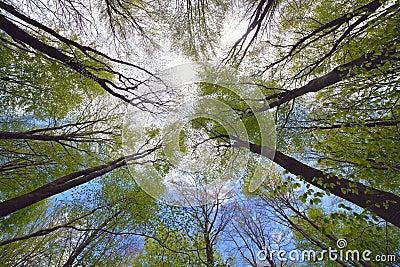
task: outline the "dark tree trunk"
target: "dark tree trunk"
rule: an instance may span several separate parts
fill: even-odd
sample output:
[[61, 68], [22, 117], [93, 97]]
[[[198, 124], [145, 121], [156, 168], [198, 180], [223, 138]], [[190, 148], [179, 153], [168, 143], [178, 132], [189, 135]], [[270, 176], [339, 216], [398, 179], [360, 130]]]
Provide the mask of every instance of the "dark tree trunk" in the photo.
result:
[[351, 71], [357, 68], [361, 68], [368, 71], [376, 68], [388, 60], [393, 59], [392, 57], [395, 53], [389, 49], [385, 49], [378, 55], [373, 52], [362, 56], [352, 61], [337, 67], [328, 73], [312, 80], [305, 85], [299, 88], [289, 91], [284, 92], [267, 97], [267, 99], [277, 98], [277, 100], [270, 103], [266, 106], [257, 111], [264, 111], [272, 108], [277, 107], [307, 93], [319, 91], [324, 88], [337, 83], [341, 81], [346, 77], [350, 77], [355, 75]]
[[113, 170], [122, 166], [126, 165], [125, 158], [121, 156], [121, 158], [103, 165], [101, 165], [83, 170], [72, 173], [62, 177], [54, 181], [40, 187], [30, 192], [14, 198], [5, 201], [0, 203], [0, 218], [24, 208], [36, 203], [47, 198], [68, 190], [72, 188], [83, 184], [88, 182]]
[[[294, 175], [302, 177], [302, 179], [318, 188], [329, 192], [350, 202], [373, 212], [382, 218], [400, 228], [400, 197], [392, 193], [373, 188], [364, 184], [335, 176], [335, 175], [322, 172], [280, 152], [276, 150], [273, 161]], [[258, 145], [243, 141], [231, 136], [230, 138], [235, 141], [235, 146], [249, 148], [251, 152], [266, 156], [269, 158], [272, 153], [271, 149], [266, 148]]]

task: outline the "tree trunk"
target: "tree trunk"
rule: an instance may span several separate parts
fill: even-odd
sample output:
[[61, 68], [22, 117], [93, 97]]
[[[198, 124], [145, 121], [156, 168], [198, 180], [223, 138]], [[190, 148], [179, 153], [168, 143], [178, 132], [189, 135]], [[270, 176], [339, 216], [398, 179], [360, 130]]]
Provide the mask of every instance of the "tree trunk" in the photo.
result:
[[[307, 165], [276, 150], [273, 161], [294, 175], [299, 176], [307, 182], [315, 186], [316, 187], [329, 192], [350, 202], [373, 212], [380, 217], [397, 226], [400, 227], [400, 197], [392, 193], [373, 188], [365, 185], [361, 183], [338, 177], [332, 174], [328, 174]], [[271, 149], [237, 139], [237, 138], [230, 136], [231, 139], [235, 141], [235, 146], [249, 148], [251, 152], [269, 157], [272, 153]]]
[[42, 200], [68, 190], [72, 188], [88, 182], [95, 178], [105, 174], [113, 170], [122, 166], [126, 165], [124, 157], [118, 159], [105, 164], [72, 173], [40, 187], [30, 192], [14, 198], [5, 201], [0, 203], [0, 218], [36, 203]]
[[396, 54], [392, 50], [388, 49], [384, 49], [378, 56], [373, 52], [362, 56], [352, 61], [337, 67], [328, 73], [312, 80], [305, 85], [299, 88], [289, 91], [287, 91], [274, 95], [278, 99], [259, 109], [259, 112], [268, 110], [272, 108], [277, 107], [307, 93], [319, 91], [324, 88], [339, 82], [343, 80], [346, 76], [350, 77], [355, 75], [350, 72], [357, 68], [361, 68], [368, 71], [376, 68], [390, 59], [393, 54]]

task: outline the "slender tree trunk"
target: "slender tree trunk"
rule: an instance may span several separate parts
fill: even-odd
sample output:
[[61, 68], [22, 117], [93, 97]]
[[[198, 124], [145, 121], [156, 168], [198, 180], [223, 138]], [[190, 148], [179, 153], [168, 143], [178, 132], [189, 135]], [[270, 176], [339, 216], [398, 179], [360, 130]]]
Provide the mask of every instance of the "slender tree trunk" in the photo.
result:
[[214, 265], [214, 259], [213, 255], [214, 253], [212, 247], [212, 246], [208, 231], [204, 233], [204, 238], [206, 249], [206, 257], [207, 267], [213, 267]]
[[[384, 191], [353, 181], [320, 171], [301, 162], [278, 151], [276, 151], [273, 161], [294, 175], [299, 176], [307, 182], [321, 189], [329, 192], [350, 202], [373, 212], [380, 217], [397, 226], [400, 227], [400, 197], [392, 193]], [[265, 156], [271, 159], [270, 155], [274, 153], [268, 148], [264, 147], [241, 140], [231, 136], [229, 137], [235, 141], [235, 146], [249, 148], [251, 152]]]
[[104, 207], [105, 206], [100, 206], [85, 214], [74, 219], [69, 221], [69, 222], [63, 224], [48, 228], [39, 230], [35, 232], [22, 236], [20, 236], [5, 240], [0, 242], [0, 246], [2, 246], [15, 242], [29, 239], [35, 237], [44, 236], [63, 228], [70, 228], [72, 224], [92, 214], [98, 210]]
[[[299, 232], [301, 235], [312, 243], [321, 248], [324, 250], [328, 250], [328, 246], [327, 248], [319, 239], [312, 235], [308, 234], [305, 230], [300, 227], [294, 222], [285, 214], [282, 212], [281, 212], [274, 208], [278, 213], [280, 213], [293, 229]], [[351, 266], [339, 258], [336, 258], [335, 261], [339, 264], [344, 267], [349, 267]]]
[[57, 135], [39, 134], [33, 134], [22, 132], [8, 132], [0, 131], [0, 140], [15, 140], [20, 139], [27, 140], [48, 141], [80, 141], [85, 137], [84, 135], [74, 134]]
[[107, 226], [108, 223], [120, 213], [122, 212], [120, 211], [109, 217], [88, 236], [85, 241], [80, 244], [69, 257], [67, 261], [64, 263], [63, 267], [72, 267], [74, 262], [77, 258], [84, 250], [88, 245], [94, 241], [100, 236], [101, 232], [102, 229]]
[[[322, 231], [321, 227], [308, 217], [297, 209], [291, 204], [289, 203], [285, 203], [286, 208], [287, 207], [291, 210], [300, 218], [301, 218], [307, 222], [312, 227], [330, 240], [336, 243], [338, 240], [339, 239], [335, 236], [326, 232]], [[372, 267], [371, 264], [370, 264], [362, 259], [359, 259], [358, 261], [362, 266], [367, 267]], [[324, 247], [320, 247], [323, 249], [324, 249]], [[285, 219], [287, 218], [286, 216]]]
[[100, 77], [88, 70], [87, 66], [66, 55], [56, 48], [48, 45], [41, 41], [35, 37], [29, 34], [17, 26], [0, 13], [0, 28], [16, 41], [23, 43], [52, 58], [57, 60], [67, 66], [84, 76], [96, 82], [104, 89], [109, 93], [114, 96], [119, 98], [124, 101], [130, 103], [130, 100], [124, 95], [118, 93], [113, 90], [109, 85], [114, 83], [106, 79]]
[[143, 158], [158, 148], [157, 147], [132, 155], [125, 157], [121, 157], [115, 160], [102, 165], [75, 172], [62, 177], [54, 181], [40, 187], [30, 192], [14, 198], [5, 201], [0, 203], [0, 218], [36, 203], [47, 198], [68, 190], [75, 187], [83, 184], [123, 166], [127, 165], [127, 161], [132, 161]]
[[400, 124], [400, 121], [374, 121], [372, 122], [361, 123], [359, 122], [352, 122], [340, 123], [324, 126], [305, 126], [285, 127], [285, 128], [306, 129], [311, 129], [309, 130], [316, 129], [327, 130], [332, 129], [349, 128], [357, 126], [369, 127], [373, 128], [374, 127], [380, 127], [395, 126], [399, 124]]
[[126, 165], [124, 157], [118, 159], [105, 164], [72, 173], [40, 187], [30, 192], [14, 198], [5, 201], [0, 203], [0, 218], [36, 203], [42, 200], [68, 190], [72, 188], [88, 182], [95, 178], [105, 174], [113, 170], [122, 166]]
[[[372, 52], [362, 56], [352, 61], [337, 67], [328, 73], [312, 80], [305, 85], [299, 88], [290, 91], [286, 91], [272, 96], [273, 98], [277, 98], [277, 100], [268, 104], [268, 105], [263, 107], [258, 110], [259, 112], [267, 110], [272, 108], [277, 107], [307, 93], [319, 91], [324, 88], [337, 83], [341, 81], [346, 77], [350, 77], [355, 75], [351, 71], [357, 68], [362, 68], [367, 71], [375, 69], [386, 61], [391, 59], [395, 52], [389, 49], [385, 49], [377, 56], [376, 53]], [[272, 98], [271, 96], [267, 98]]]

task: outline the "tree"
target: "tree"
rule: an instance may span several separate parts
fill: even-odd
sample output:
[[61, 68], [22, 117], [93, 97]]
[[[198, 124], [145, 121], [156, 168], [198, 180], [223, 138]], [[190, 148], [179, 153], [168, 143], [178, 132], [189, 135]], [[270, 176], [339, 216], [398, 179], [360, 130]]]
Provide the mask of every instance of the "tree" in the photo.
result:
[[251, 266], [259, 266], [265, 264], [272, 266], [291, 266], [295, 263], [281, 261], [277, 257], [276, 251], [283, 249], [290, 249], [291, 232], [290, 228], [280, 225], [279, 221], [279, 217], [275, 214], [274, 210], [269, 208], [264, 202], [257, 198], [247, 198], [235, 202], [235, 213], [227, 228], [225, 240], [231, 244], [227, 250], [234, 255], [236, 265], [243, 265], [247, 264]]
[[[157, 238], [147, 238], [142, 255], [138, 257], [137, 261], [140, 266], [158, 265], [165, 266], [187, 265], [204, 266], [220, 266], [217, 264], [223, 264], [223, 260], [218, 252], [218, 245], [224, 230], [232, 216], [232, 207], [230, 203], [230, 196], [225, 196], [221, 194], [217, 194], [212, 202], [196, 206], [192, 199], [187, 199], [187, 207], [175, 207], [164, 205], [160, 205], [160, 210], [158, 219], [149, 228], [149, 235]], [[204, 197], [210, 197], [203, 191], [199, 191], [203, 192], [197, 195], [199, 203], [204, 203]]]
[[[95, 4], [90, 1], [25, 1], [0, 1], [0, 195], [1, 259], [5, 264], [18, 266], [31, 265], [67, 266], [80, 265], [182, 265], [209, 266], [222, 265], [233, 255], [233, 263], [246, 262], [254, 266], [258, 265], [257, 251], [282, 246], [300, 249], [327, 249], [343, 237], [351, 241], [347, 249], [372, 249], [377, 255], [397, 250], [400, 216], [398, 141], [399, 91], [399, 3], [390, 0], [312, 1], [285, 0], [279, 1], [178, 1], [174, 2], [102, 0]], [[160, 71], [168, 64], [162, 54], [167, 46], [173, 53], [201, 61], [211, 58], [235, 67], [236, 71], [219, 72], [217, 68], [205, 68], [199, 76], [208, 81], [174, 91]], [[157, 121], [173, 113], [169, 113], [176, 105], [201, 110], [204, 114], [168, 128], [177, 142], [177, 151], [172, 151], [162, 124], [156, 122], [148, 128], [142, 117], [151, 116]], [[231, 13], [239, 14], [247, 26], [242, 36], [227, 49], [220, 48], [220, 42]], [[142, 186], [141, 177], [157, 192], [156, 197], [183, 197], [187, 207], [171, 207], [151, 200], [138, 186]], [[123, 138], [135, 147], [127, 155], [120, 133], [127, 130], [124, 120], [133, 120], [144, 127], [141, 133]], [[231, 182], [231, 177], [239, 177], [242, 181], [234, 187], [236, 201], [223, 194], [210, 194], [223, 191], [213, 181]], [[376, 262], [340, 259], [335, 262], [323, 261], [325, 265], [370, 266]], [[164, 184], [180, 176], [185, 183], [184, 191], [168, 191]], [[278, 223], [285, 239], [275, 243], [268, 228]], [[300, 265], [268, 256], [266, 260], [272, 265]], [[277, 141], [265, 142], [265, 132], [275, 137], [273, 119], [277, 129]], [[126, 116], [125, 107], [132, 108], [144, 116]], [[260, 204], [268, 206], [268, 211], [257, 212]], [[230, 76], [236, 76], [233, 83], [223, 83]], [[188, 92], [185, 97], [179, 98], [181, 92]], [[273, 174], [264, 171], [272, 168]]]

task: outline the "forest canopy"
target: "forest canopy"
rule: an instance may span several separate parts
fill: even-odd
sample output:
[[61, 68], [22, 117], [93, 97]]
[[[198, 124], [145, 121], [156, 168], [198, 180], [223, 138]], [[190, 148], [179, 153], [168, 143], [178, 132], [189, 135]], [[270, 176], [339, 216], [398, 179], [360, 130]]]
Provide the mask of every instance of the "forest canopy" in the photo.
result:
[[400, 41], [400, 3], [396, 0], [178, 0], [172, 1], [150, 0], [0, 0], [0, 266], [384, 266], [400, 266]]

